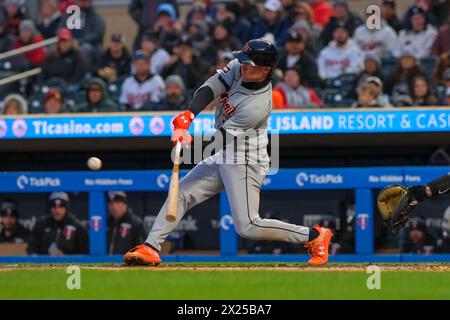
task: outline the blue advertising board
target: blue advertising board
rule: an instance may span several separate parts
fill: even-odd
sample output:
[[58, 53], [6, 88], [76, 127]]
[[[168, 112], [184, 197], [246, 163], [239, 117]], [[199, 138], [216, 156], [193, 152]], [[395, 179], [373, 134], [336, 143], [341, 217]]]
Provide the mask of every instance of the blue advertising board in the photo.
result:
[[[352, 110], [340, 111], [334, 110], [286, 112], [273, 112], [269, 120], [269, 132], [283, 134], [342, 134], [375, 133], [428, 132], [443, 132], [450, 131], [450, 109], [438, 108], [434, 109], [411, 110], [405, 109], [378, 109], [373, 111], [361, 110]], [[115, 114], [89, 115], [36, 116], [29, 116], [18, 118], [0, 117], [0, 139], [36, 139], [59, 138], [83, 138], [148, 137], [171, 136], [171, 121], [175, 114], [171, 113], [138, 113], [119, 115]], [[196, 135], [211, 135], [214, 131], [214, 114], [201, 114], [194, 120], [190, 132]]]

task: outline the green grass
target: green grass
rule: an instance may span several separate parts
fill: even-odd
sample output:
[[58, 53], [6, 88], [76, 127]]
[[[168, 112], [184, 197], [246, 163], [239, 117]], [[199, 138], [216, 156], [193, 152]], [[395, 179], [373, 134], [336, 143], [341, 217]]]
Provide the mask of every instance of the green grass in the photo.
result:
[[381, 290], [368, 290], [365, 284], [369, 275], [364, 272], [264, 270], [217, 270], [209, 271], [133, 269], [103, 270], [81, 268], [81, 290], [67, 290], [66, 281], [69, 275], [64, 269], [17, 269], [0, 272], [0, 299], [284, 299], [450, 299], [450, 272], [404, 271], [381, 271]]

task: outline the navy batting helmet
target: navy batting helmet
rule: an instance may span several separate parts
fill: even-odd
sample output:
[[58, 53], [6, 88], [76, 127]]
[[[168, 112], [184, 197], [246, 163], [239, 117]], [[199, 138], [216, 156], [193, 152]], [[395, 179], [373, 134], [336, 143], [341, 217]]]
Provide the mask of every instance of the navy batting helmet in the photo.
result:
[[237, 51], [233, 52], [234, 56], [238, 59], [240, 63], [249, 65], [254, 66], [262, 66], [273, 67], [276, 65], [278, 58], [278, 54], [277, 49], [274, 44], [273, 44], [268, 41], [260, 39], [255, 39], [247, 42], [241, 51]]

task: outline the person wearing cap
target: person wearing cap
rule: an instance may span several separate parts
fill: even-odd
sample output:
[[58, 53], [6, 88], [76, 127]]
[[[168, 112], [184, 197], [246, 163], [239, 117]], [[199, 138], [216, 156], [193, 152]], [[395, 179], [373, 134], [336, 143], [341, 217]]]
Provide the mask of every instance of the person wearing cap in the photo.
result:
[[86, 89], [86, 101], [83, 103], [81, 105], [77, 111], [80, 112], [90, 112], [97, 113], [112, 112], [116, 112], [120, 111], [118, 106], [110, 97], [105, 83], [102, 79], [98, 78], [92, 78], [88, 83]]
[[338, 26], [334, 29], [333, 36], [334, 40], [329, 43], [328, 46], [321, 50], [317, 61], [319, 70], [319, 75], [321, 79], [333, 79], [345, 74], [359, 74], [363, 69], [364, 54], [361, 50], [350, 37], [348, 29], [343, 24]]
[[[194, 54], [190, 40], [185, 34], [178, 39], [176, 46], [173, 49], [170, 59], [166, 64], [161, 72], [161, 76], [165, 78], [173, 74], [179, 74], [183, 80], [186, 90], [193, 92], [192, 91], [197, 88], [204, 76], [207, 72], [208, 66], [203, 58]], [[215, 50], [214, 48], [210, 48], [211, 52]]]
[[283, 44], [282, 39], [283, 34], [287, 33], [288, 27], [287, 21], [281, 19], [281, 14], [282, 6], [280, 0], [266, 0], [264, 6], [264, 10], [262, 16], [258, 20], [254, 27], [253, 31], [253, 38], [260, 38], [269, 33], [273, 34], [277, 42], [277, 44], [281, 45]]
[[[381, 20], [381, 28], [369, 29], [368, 26], [368, 22], [357, 27], [354, 32], [353, 36], [354, 42], [358, 45], [365, 55], [369, 54], [378, 56], [380, 58], [391, 57], [396, 49], [398, 38], [397, 33], [383, 20]], [[371, 14], [366, 14], [366, 19], [371, 19]]]
[[48, 201], [50, 209], [50, 214], [38, 219], [32, 233], [28, 249], [29, 254], [39, 254], [57, 256], [72, 254], [87, 254], [89, 244], [87, 231], [81, 223], [69, 210], [69, 197], [67, 193], [63, 192], [54, 192], [49, 195]]
[[432, 48], [432, 53], [437, 56], [440, 56], [449, 52], [450, 52], [450, 17], [449, 17], [447, 22], [443, 25], [440, 28], [437, 36]]
[[434, 253], [436, 246], [436, 242], [434, 238], [428, 231], [428, 229], [423, 218], [419, 218], [410, 221], [409, 226], [407, 230], [407, 237], [406, 241], [400, 241], [400, 249], [401, 253], [408, 254], [430, 254]]
[[363, 83], [362, 85], [357, 88], [357, 96], [358, 94], [357, 100], [352, 104], [351, 108], [378, 108], [382, 107], [378, 102], [378, 98], [380, 93], [376, 86], [371, 83]]
[[363, 24], [364, 22], [359, 15], [351, 11], [348, 4], [346, 0], [335, 0], [333, 6], [334, 10], [334, 14], [322, 32], [319, 39], [323, 46], [327, 46], [334, 38], [334, 30], [338, 27], [345, 28], [348, 32], [349, 36], [352, 37], [355, 29], [359, 26]]
[[137, 215], [133, 211], [129, 206], [126, 193], [122, 191], [112, 191], [107, 193], [108, 199], [108, 210], [109, 214], [107, 220], [107, 241], [108, 246], [107, 250], [108, 254], [123, 254], [128, 250], [137, 245], [143, 242], [146, 236], [142, 219]]
[[111, 40], [109, 46], [104, 52], [100, 60], [99, 64], [98, 75], [104, 79], [109, 82], [117, 80], [129, 75], [131, 67], [131, 56], [127, 47], [126, 47], [124, 34], [118, 33], [113, 33], [111, 36]]
[[62, 18], [61, 12], [59, 11], [58, 4], [55, 0], [43, 0], [41, 2], [39, 11], [40, 11], [38, 19], [37, 28], [41, 34], [45, 39], [48, 39], [56, 36], [57, 31], [59, 25]]
[[317, 64], [314, 57], [309, 52], [305, 50], [305, 43], [302, 36], [295, 31], [291, 31], [288, 35], [284, 48], [281, 52], [278, 64], [278, 68], [283, 71], [295, 67], [299, 69], [302, 76], [302, 82], [306, 85], [312, 87], [320, 86], [321, 82], [319, 78]]
[[2, 53], [11, 50], [14, 44], [15, 40], [15, 38], [12, 33], [8, 31], [6, 18], [7, 18], [5, 11], [1, 8], [0, 9], [0, 53]]
[[72, 33], [69, 29], [63, 28], [57, 32], [58, 41], [56, 47], [48, 56], [42, 68], [41, 81], [47, 81], [53, 78], [59, 78], [65, 81], [69, 84], [78, 84], [84, 77], [87, 70], [87, 63], [75, 39], [73, 38]]
[[[79, 44], [89, 62], [95, 65], [98, 61], [99, 56], [103, 46], [103, 41], [106, 30], [106, 24], [104, 19], [101, 14], [99, 14], [93, 4], [93, 0], [74, 0], [73, 4], [78, 6], [81, 10], [82, 29], [73, 29], [73, 36]], [[60, 23], [59, 28], [66, 28], [68, 24], [69, 15], [65, 15]]]
[[158, 43], [158, 37], [156, 33], [148, 32], [143, 35], [141, 43], [141, 50], [149, 57], [151, 62], [150, 65], [150, 72], [153, 74], [160, 74], [165, 65], [170, 59], [170, 55], [165, 49], [160, 47]]
[[329, 4], [327, 0], [307, 0], [313, 11], [316, 19], [316, 23], [317, 23], [323, 28], [327, 25], [332, 17], [334, 12], [333, 7]]
[[133, 51], [139, 50], [141, 43], [142, 37], [148, 30], [152, 30], [154, 25], [158, 19], [157, 10], [160, 4], [164, 3], [168, 3], [172, 5], [175, 11], [176, 16], [179, 16], [179, 10], [178, 5], [176, 0], [131, 0], [128, 8], [128, 12], [131, 17], [138, 26], [138, 31], [134, 43], [133, 47]]
[[165, 83], [165, 93], [164, 97], [162, 101], [156, 104], [150, 104], [144, 107], [147, 110], [155, 111], [174, 110], [184, 110], [185, 107], [189, 102], [185, 94], [185, 89], [183, 79], [178, 75], [171, 75], [166, 78]]
[[413, 53], [417, 59], [423, 59], [431, 56], [431, 49], [435, 40], [437, 37], [437, 31], [435, 27], [428, 22], [425, 12], [421, 7], [412, 7], [410, 10], [410, 22], [407, 28], [400, 31], [398, 41], [397, 47], [394, 53], [394, 57], [400, 57], [402, 51], [406, 50]]
[[[19, 30], [19, 35], [13, 47], [14, 49], [18, 49], [26, 46], [38, 43], [43, 41], [44, 39], [38, 31], [33, 21], [31, 20], [24, 20], [20, 23]], [[27, 69], [30, 67], [37, 67], [43, 64], [46, 58], [45, 47], [41, 47], [27, 52], [15, 59], [14, 60], [15, 65], [22, 64], [18, 61], [21, 57], [25, 58], [25, 64], [22, 66]]]
[[146, 103], [157, 103], [161, 101], [164, 96], [165, 85], [164, 81], [160, 75], [154, 75], [150, 73], [150, 58], [142, 51], [140, 50], [135, 52], [133, 59], [133, 67], [135, 71], [135, 74], [127, 78], [124, 82], [121, 89], [121, 94], [118, 102], [130, 111], [140, 111]]
[[398, 17], [396, 10], [397, 6], [396, 5], [396, 0], [384, 0], [382, 1], [381, 10], [381, 18], [398, 34], [403, 27], [402, 23]]
[[[446, 0], [413, 0], [411, 5], [405, 12], [403, 17], [402, 22], [404, 28], [410, 28], [411, 15], [414, 15], [413, 8], [418, 7], [422, 9], [425, 15], [428, 22], [434, 26], [437, 27], [440, 25], [437, 18], [435, 13], [432, 9], [433, 2], [437, 2], [438, 1], [442, 2]], [[446, 10], [448, 15], [449, 8], [447, 3], [447, 8], [444, 7], [444, 16]]]
[[44, 98], [44, 112], [47, 114], [54, 114], [65, 113], [66, 111], [66, 107], [64, 101], [64, 99], [60, 90], [56, 88], [51, 88], [45, 93]]
[[25, 228], [22, 225], [19, 221], [19, 213], [17, 205], [13, 200], [8, 200], [3, 202], [0, 208], [0, 217], [1, 221], [0, 228], [0, 243], [27, 243], [30, 235], [29, 231]]

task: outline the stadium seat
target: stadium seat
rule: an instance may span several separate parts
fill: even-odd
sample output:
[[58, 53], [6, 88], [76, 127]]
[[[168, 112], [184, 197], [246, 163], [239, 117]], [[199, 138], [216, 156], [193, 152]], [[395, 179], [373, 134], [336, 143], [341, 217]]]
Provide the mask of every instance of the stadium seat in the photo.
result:
[[41, 91], [35, 91], [30, 95], [29, 100], [28, 107], [29, 105], [28, 112], [31, 114], [43, 113], [44, 111], [44, 93]]

